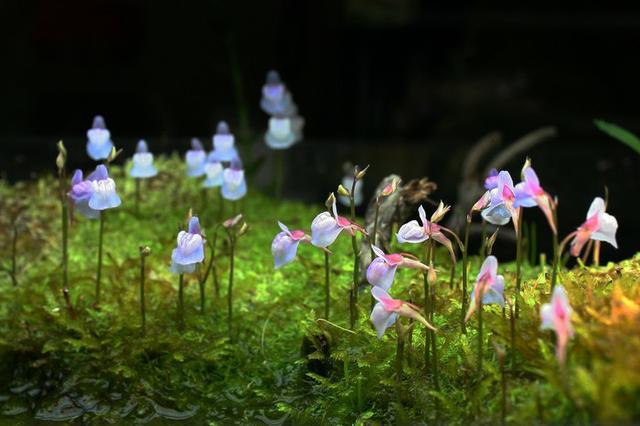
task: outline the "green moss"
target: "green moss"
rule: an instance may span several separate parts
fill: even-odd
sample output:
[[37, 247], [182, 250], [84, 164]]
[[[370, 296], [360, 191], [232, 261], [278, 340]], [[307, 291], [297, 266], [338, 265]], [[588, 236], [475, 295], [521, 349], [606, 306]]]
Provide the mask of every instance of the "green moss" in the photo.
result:
[[[27, 208], [20, 216], [17, 287], [5, 273], [0, 279], [0, 419], [11, 424], [29, 423], [33, 419], [81, 419], [90, 423], [176, 420], [189, 418], [197, 424], [260, 423], [326, 424], [405, 423], [440, 420], [450, 424], [497, 423], [500, 418], [500, 369], [491, 344], [487, 344], [484, 379], [475, 376], [475, 322], [469, 323], [467, 335], [461, 335], [459, 276], [449, 289], [447, 252], [438, 252], [439, 277], [435, 323], [439, 330], [440, 392], [435, 392], [422, 364], [424, 329], [415, 326], [411, 348], [407, 348], [401, 384], [395, 380], [395, 333], [392, 329], [379, 341], [368, 322], [369, 295], [361, 294], [359, 322], [355, 335], [315, 318], [324, 310], [323, 253], [306, 244], [300, 247], [298, 261], [275, 272], [269, 248], [279, 220], [294, 228], [305, 228], [323, 207], [276, 201], [252, 192], [238, 206], [252, 229], [239, 241], [234, 293], [237, 343], [227, 342], [225, 299], [228, 263], [221, 234], [215, 264], [221, 291], [217, 298], [211, 278], [206, 284], [206, 311], [200, 312], [198, 274], [186, 277], [186, 331], [180, 334], [176, 326], [177, 278], [168, 271], [175, 236], [191, 206], [210, 239], [218, 219], [218, 198], [185, 178], [179, 158], [158, 158], [160, 176], [144, 185], [140, 218], [134, 214], [134, 183], [118, 168], [112, 169], [124, 205], [107, 213], [102, 303], [93, 307], [98, 222], [76, 217], [70, 228], [69, 291], [79, 319], [70, 320], [61, 291], [59, 204], [51, 177], [15, 186], [0, 184], [2, 236], [10, 235], [12, 213]], [[487, 339], [508, 347], [508, 423], [610, 423], [640, 421], [640, 337], [637, 332], [640, 315], [637, 283], [640, 278], [640, 256], [618, 264], [565, 271], [560, 276], [575, 309], [576, 339], [570, 344], [568, 366], [561, 372], [553, 356], [554, 336], [539, 331], [538, 305], [548, 300], [549, 279], [540, 268], [525, 266], [524, 300], [516, 334], [515, 351], [511, 351], [510, 324], [499, 308], [488, 307], [485, 314]], [[332, 248], [332, 322], [341, 327], [348, 324], [348, 299], [352, 264], [350, 239], [341, 237]], [[138, 294], [139, 246], [148, 245], [153, 252], [147, 260], [147, 334], [141, 336]], [[396, 297], [421, 301], [421, 275], [405, 269], [397, 275], [394, 291]], [[512, 295], [515, 265], [500, 265], [507, 279], [507, 291]], [[1, 256], [10, 260], [10, 244], [3, 238]], [[475, 277], [481, 259], [472, 259], [471, 277]]]

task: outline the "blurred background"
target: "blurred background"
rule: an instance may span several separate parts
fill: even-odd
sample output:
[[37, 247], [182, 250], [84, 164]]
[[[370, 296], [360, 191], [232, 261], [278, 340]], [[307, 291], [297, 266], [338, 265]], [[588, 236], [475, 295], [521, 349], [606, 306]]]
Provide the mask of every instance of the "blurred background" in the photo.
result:
[[[458, 1], [440, 2], [411, 0], [247, 1], [40, 0], [0, 2], [1, 57], [0, 132], [2, 178], [14, 181], [54, 172], [55, 142], [62, 138], [70, 152], [70, 166], [88, 168], [93, 164], [85, 154], [86, 133], [95, 114], [103, 114], [115, 144], [130, 156], [138, 139], [145, 137], [154, 153], [185, 152], [193, 135], [202, 138], [208, 147], [218, 119], [229, 121], [247, 162], [256, 166], [252, 184], [266, 189], [270, 183], [270, 153], [262, 141], [268, 118], [259, 108], [260, 91], [268, 69], [278, 69], [306, 120], [305, 140], [287, 151], [286, 197], [320, 203], [342, 178], [344, 161], [371, 166], [364, 193], [370, 195], [379, 179], [395, 171], [406, 180], [426, 175], [439, 185], [432, 198], [454, 204], [459, 197], [463, 164], [472, 147], [489, 132], [499, 132], [498, 143], [479, 162], [481, 166], [519, 138], [542, 127], [555, 127], [555, 134], [528, 151], [547, 191], [559, 197], [561, 234], [566, 234], [582, 222], [592, 198], [610, 188], [610, 211], [619, 219], [619, 251], [603, 245], [603, 259], [619, 259], [637, 252], [640, 229], [636, 221], [640, 188], [640, 155], [596, 129], [592, 120], [600, 117], [640, 134], [637, 103], [640, 98], [640, 3], [583, 2], [563, 6], [555, 2]], [[506, 166], [517, 177], [525, 155], [517, 155]], [[541, 213], [529, 214], [545, 228]]]

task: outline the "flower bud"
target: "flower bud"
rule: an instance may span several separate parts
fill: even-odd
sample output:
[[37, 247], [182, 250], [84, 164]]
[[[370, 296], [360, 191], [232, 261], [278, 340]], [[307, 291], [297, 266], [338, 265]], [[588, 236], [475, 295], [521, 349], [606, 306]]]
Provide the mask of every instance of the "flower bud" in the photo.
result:
[[497, 236], [500, 228], [497, 228], [495, 232], [489, 237], [487, 238], [486, 243], [486, 249], [487, 255], [491, 255], [493, 247], [497, 239]]
[[380, 196], [386, 197], [389, 196], [395, 192], [399, 183], [399, 180], [394, 178], [393, 180], [384, 187], [380, 193]]
[[446, 213], [450, 210], [451, 206], [446, 206], [441, 200], [439, 204], [439, 205], [435, 212], [432, 214], [431, 219], [430, 221], [433, 223], [437, 223], [442, 220]]
[[248, 223], [244, 222], [241, 227], [239, 231], [238, 232], [238, 237], [243, 235], [247, 233], [249, 229]]
[[60, 152], [57, 156], [56, 159], [56, 165], [59, 170], [61, 170], [64, 168], [66, 159], [64, 155]]
[[151, 254], [151, 250], [150, 247], [146, 246], [140, 246], [140, 254], [145, 257], [150, 255]]
[[243, 216], [242, 214], [239, 214], [234, 217], [228, 219], [223, 222], [223, 226], [228, 229], [233, 227], [235, 226], [242, 220]]
[[368, 169], [371, 166], [367, 165], [363, 170], [359, 171], [358, 170], [356, 166], [355, 173], [355, 178], [356, 180], [360, 180], [364, 178]]
[[523, 166], [521, 170], [521, 179], [523, 180], [525, 179], [524, 174], [525, 169], [530, 168], [531, 166], [531, 159], [528, 157], [527, 157]]
[[113, 146], [109, 155], [107, 159], [107, 163], [111, 163], [112, 162], [121, 154], [123, 150], [122, 149], [116, 150], [115, 146]]
[[432, 284], [436, 282], [437, 280], [437, 273], [434, 267], [432, 266], [431, 265], [427, 274], [427, 279], [430, 284]]
[[334, 192], [330, 193], [326, 201], [325, 200], [325, 205], [327, 209], [327, 210], [331, 211], [336, 201], [336, 199], [334, 193], [332, 193]]
[[348, 197], [350, 195], [350, 191], [345, 188], [341, 183], [338, 187], [337, 191], [339, 195], [346, 196]]

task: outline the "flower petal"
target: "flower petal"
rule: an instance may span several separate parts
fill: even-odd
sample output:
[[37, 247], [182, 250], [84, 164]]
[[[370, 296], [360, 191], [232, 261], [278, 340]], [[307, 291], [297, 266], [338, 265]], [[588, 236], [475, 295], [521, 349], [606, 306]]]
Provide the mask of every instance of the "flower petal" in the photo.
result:
[[342, 228], [337, 223], [336, 219], [328, 212], [322, 212], [314, 218], [311, 227], [312, 236], [311, 243], [316, 246], [326, 248], [334, 242], [342, 230]]
[[397, 234], [397, 239], [399, 243], [420, 243], [425, 241], [429, 238], [424, 228], [415, 220], [413, 220], [403, 225], [402, 225]]
[[383, 258], [377, 257], [370, 264], [367, 269], [366, 274], [367, 281], [374, 286], [378, 286], [387, 291], [389, 290], [393, 282], [397, 266], [388, 265]]

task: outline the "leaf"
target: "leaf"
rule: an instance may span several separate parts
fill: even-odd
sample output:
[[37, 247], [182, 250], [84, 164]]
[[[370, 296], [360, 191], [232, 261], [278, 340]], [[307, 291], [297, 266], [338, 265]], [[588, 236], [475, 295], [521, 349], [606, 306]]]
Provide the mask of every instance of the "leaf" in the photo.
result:
[[637, 136], [625, 129], [615, 124], [611, 123], [601, 120], [594, 120], [594, 123], [600, 130], [623, 143], [635, 151], [640, 155], [640, 140]]

